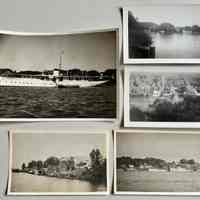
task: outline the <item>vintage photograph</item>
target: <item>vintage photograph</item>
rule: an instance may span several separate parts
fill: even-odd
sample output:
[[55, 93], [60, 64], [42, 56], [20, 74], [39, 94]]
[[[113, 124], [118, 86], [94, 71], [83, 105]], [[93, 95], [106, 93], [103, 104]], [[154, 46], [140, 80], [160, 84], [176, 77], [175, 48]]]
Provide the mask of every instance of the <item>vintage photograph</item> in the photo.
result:
[[166, 63], [180, 62], [182, 63], [189, 62], [187, 63], [199, 62], [200, 56], [199, 47], [200, 49], [200, 15], [199, 13], [200, 5], [196, 4], [183, 4], [179, 5], [161, 4], [152, 4], [150, 5], [136, 5], [133, 7], [123, 9], [123, 22], [124, 28], [123, 32], [124, 42], [124, 57], [125, 63], [155, 62]]
[[60, 118], [67, 119], [71, 118], [76, 119], [107, 119], [111, 120], [116, 118], [116, 56], [117, 30], [109, 30], [107, 31], [75, 34], [51, 35], [22, 35], [0, 34], [0, 91], [1, 95], [0, 102], [0, 119], [27, 119], [34, 118], [47, 119]]
[[115, 133], [115, 147], [116, 151], [115, 156], [115, 193], [120, 194], [150, 194], [173, 195], [200, 195], [200, 189], [200, 136], [199, 132], [185, 131], [181, 132], [173, 129], [166, 131], [160, 130], [142, 130], [138, 131], [130, 130], [120, 130]]
[[188, 69], [183, 71], [181, 68], [177, 69], [175, 68], [167, 70], [157, 70], [139, 71], [129, 68], [125, 69], [125, 100], [124, 104], [125, 110], [125, 124], [132, 125], [136, 126], [142, 124], [143, 126], [146, 122], [147, 127], [149, 124], [161, 126], [170, 126], [169, 122], [175, 126], [180, 125], [180, 127], [187, 126], [187, 124], [194, 124], [200, 122], [200, 71], [198, 67], [194, 68], [188, 66]]
[[101, 133], [97, 132], [82, 131], [82, 132], [69, 131], [63, 132], [48, 132], [44, 130], [39, 132], [29, 131], [15, 131], [9, 132], [10, 148], [9, 176], [8, 189], [8, 195], [67, 195], [108, 194], [109, 192], [108, 143], [108, 134], [104, 132]]

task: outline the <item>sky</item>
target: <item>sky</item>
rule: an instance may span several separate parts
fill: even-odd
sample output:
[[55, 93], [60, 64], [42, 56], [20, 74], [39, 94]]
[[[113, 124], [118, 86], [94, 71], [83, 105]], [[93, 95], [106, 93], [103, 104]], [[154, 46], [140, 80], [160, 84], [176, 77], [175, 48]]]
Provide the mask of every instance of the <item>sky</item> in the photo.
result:
[[68, 35], [46, 36], [24, 36], [8, 35], [0, 34], [0, 68], [8, 68], [19, 71], [22, 70], [40, 70], [40, 71], [57, 68], [59, 64], [59, 57], [62, 51], [63, 53], [63, 69], [70, 69], [75, 67], [86, 70], [94, 70], [103, 71], [108, 68], [114, 68], [116, 59], [116, 32], [111, 31], [109, 32], [89, 33]]
[[159, 24], [164, 23], [162, 22], [167, 22], [171, 23], [176, 26], [183, 26], [200, 25], [200, 5], [161, 5], [163, 6], [157, 5], [145, 5], [143, 6], [134, 6], [134, 8], [130, 8], [130, 10], [134, 16], [138, 18], [139, 21], [152, 22]]
[[185, 134], [165, 133], [117, 133], [117, 157], [124, 156], [130, 156], [134, 158], [138, 158], [153, 157], [163, 159], [167, 161], [178, 161], [183, 158], [188, 159], [194, 159], [200, 163], [200, 134]]
[[13, 168], [20, 168], [23, 162], [27, 163], [33, 160], [40, 160], [44, 161], [51, 156], [55, 156], [59, 158], [64, 157], [71, 157], [69, 156], [89, 158], [89, 154], [93, 148], [99, 148], [101, 152], [105, 157], [106, 153], [106, 139], [105, 134], [82, 134], [50, 133], [26, 133], [13, 133], [12, 142], [12, 147], [13, 151], [12, 158], [13, 156], [12, 165]]

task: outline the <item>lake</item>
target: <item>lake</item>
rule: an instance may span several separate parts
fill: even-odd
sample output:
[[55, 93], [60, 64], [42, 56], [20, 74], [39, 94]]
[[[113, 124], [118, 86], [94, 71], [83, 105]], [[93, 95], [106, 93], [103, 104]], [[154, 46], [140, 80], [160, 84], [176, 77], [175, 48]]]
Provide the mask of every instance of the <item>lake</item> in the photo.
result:
[[156, 48], [156, 58], [200, 58], [200, 34], [182, 33], [181, 35], [180, 33], [168, 34], [152, 33], [151, 35], [153, 40], [153, 44]]
[[149, 109], [149, 107], [152, 103], [153, 105], [153, 103], [156, 98], [152, 96], [130, 96], [130, 109], [134, 107], [135, 107], [143, 111], [144, 112], [148, 111]]
[[53, 88], [21, 87], [0, 87], [0, 118], [116, 118], [116, 86], [98, 86], [100, 87], [76, 88]]
[[106, 192], [106, 187], [103, 185], [95, 185], [87, 181], [78, 180], [62, 179], [51, 177], [40, 176], [22, 173], [12, 173], [11, 193], [12, 192], [39, 192], [37, 193], [44, 192]]
[[126, 171], [126, 172], [120, 169], [118, 170], [117, 171], [117, 191], [146, 192], [200, 192], [200, 172], [159, 172], [137, 171]]

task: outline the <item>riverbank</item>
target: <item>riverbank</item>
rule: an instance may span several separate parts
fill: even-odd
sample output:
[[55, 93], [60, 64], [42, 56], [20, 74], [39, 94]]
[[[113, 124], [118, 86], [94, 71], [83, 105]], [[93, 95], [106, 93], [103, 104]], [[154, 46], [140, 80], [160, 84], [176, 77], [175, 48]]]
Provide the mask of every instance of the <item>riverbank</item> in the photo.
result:
[[81, 168], [83, 169], [76, 169], [72, 171], [70, 171], [63, 173], [56, 172], [52, 173], [48, 173], [43, 170], [26, 170], [14, 169], [13, 168], [12, 173], [19, 174], [28, 174], [28, 175], [44, 177], [61, 179], [76, 180], [80, 180], [87, 181], [94, 184], [105, 184], [106, 186], [107, 178], [106, 176], [96, 176], [95, 177], [94, 172], [90, 171], [92, 170]]

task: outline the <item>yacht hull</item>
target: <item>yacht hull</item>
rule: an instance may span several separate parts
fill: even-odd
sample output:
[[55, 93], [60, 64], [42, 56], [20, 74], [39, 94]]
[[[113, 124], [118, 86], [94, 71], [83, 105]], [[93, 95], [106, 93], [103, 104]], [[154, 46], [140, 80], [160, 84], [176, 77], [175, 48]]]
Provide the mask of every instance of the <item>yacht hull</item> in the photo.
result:
[[1, 86], [8, 87], [47, 87], [56, 87], [60, 88], [75, 87], [93, 87], [97, 85], [100, 85], [108, 81], [97, 81], [79, 80], [67, 80], [57, 81], [49, 80], [45, 80], [34, 78], [24, 78], [6, 77], [0, 77], [0, 88]]

